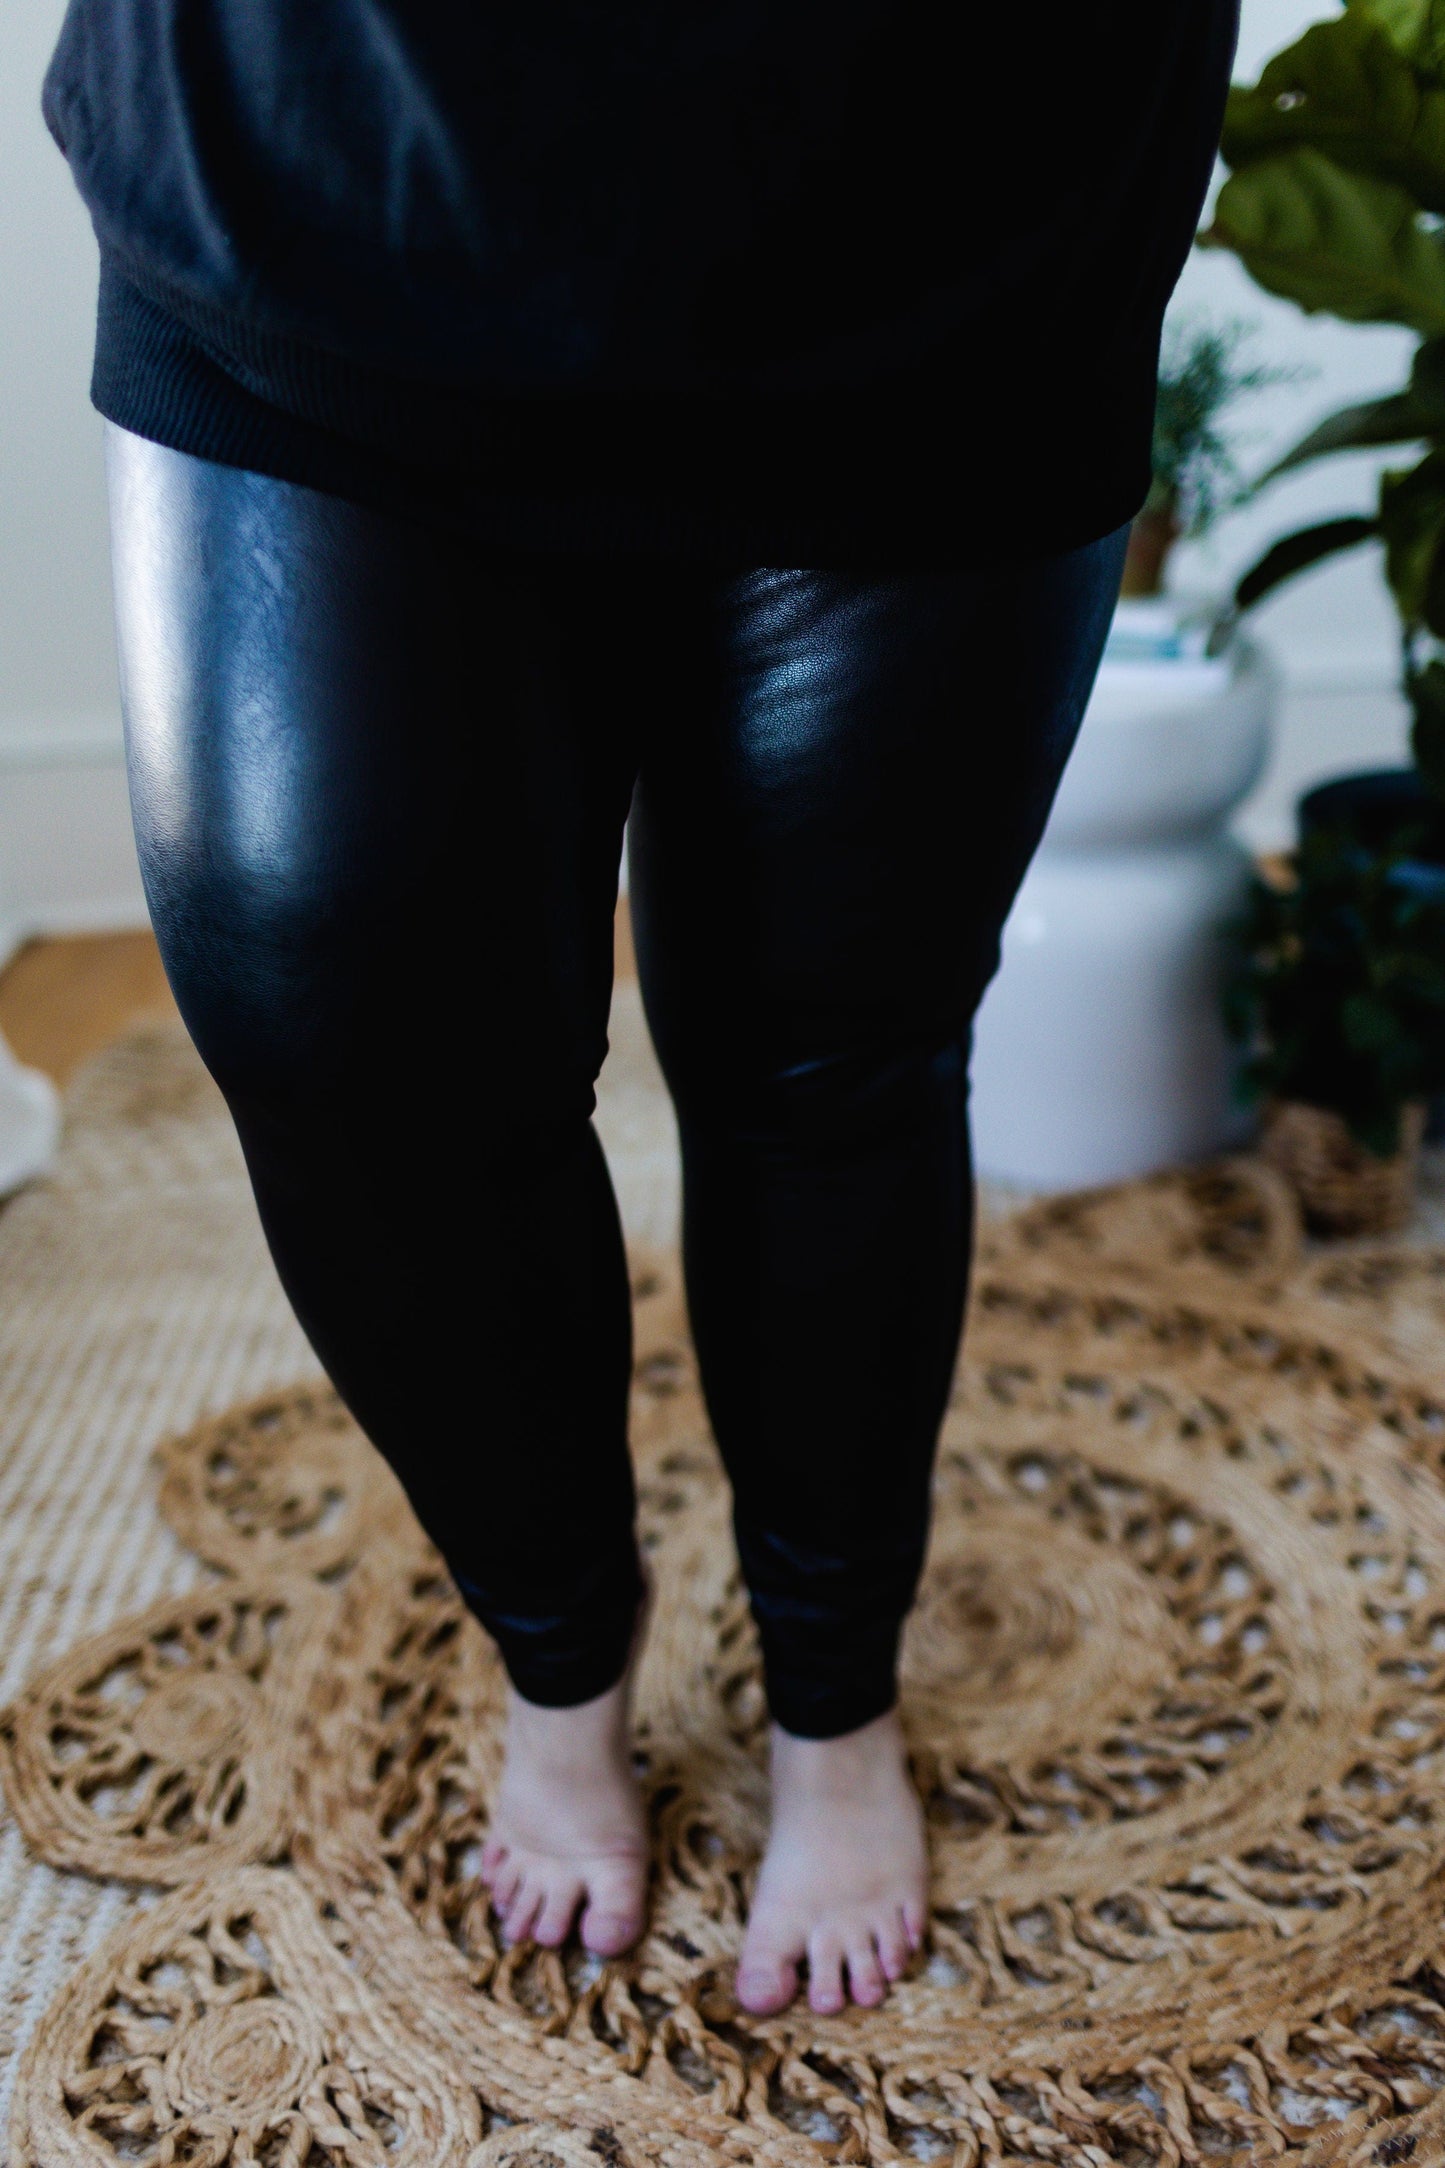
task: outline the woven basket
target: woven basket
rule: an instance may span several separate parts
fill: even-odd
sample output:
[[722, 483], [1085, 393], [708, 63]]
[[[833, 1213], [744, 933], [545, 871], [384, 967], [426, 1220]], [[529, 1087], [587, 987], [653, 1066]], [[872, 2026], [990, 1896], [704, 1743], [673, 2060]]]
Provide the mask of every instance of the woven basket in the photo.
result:
[[1402, 1228], [1410, 1217], [1427, 1110], [1417, 1101], [1402, 1109], [1399, 1150], [1383, 1160], [1367, 1150], [1351, 1134], [1342, 1116], [1330, 1110], [1300, 1101], [1274, 1101], [1265, 1109], [1261, 1141], [1262, 1155], [1284, 1175], [1296, 1193], [1307, 1223], [1317, 1232], [1335, 1235], [1381, 1235]]

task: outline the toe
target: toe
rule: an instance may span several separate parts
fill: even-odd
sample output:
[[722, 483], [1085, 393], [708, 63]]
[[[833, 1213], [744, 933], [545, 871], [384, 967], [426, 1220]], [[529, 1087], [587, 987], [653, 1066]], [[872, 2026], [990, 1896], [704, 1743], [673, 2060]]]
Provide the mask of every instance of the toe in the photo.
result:
[[755, 2015], [775, 2014], [788, 2006], [797, 1994], [798, 1974], [796, 1962], [780, 1958], [745, 1958], [739, 1962], [736, 1978], [736, 1997], [743, 2008]]
[[824, 1929], [810, 1937], [808, 1948], [809, 1982], [809, 2005], [818, 2014], [832, 2014], [842, 2009], [846, 1999], [843, 1986], [844, 1949], [841, 1940], [836, 1934]]
[[504, 1857], [497, 1869], [491, 1884], [493, 1905], [498, 1918], [505, 1921], [521, 1887], [522, 1881], [521, 1871], [516, 1862], [509, 1857]]
[[492, 1887], [508, 1856], [507, 1846], [498, 1838], [489, 1838], [482, 1850], [480, 1865], [480, 1878], [485, 1886]]
[[755, 1911], [749, 1921], [739, 1955], [735, 1985], [739, 2004], [754, 2015], [771, 2015], [786, 2008], [798, 1994], [799, 1965], [806, 1952], [806, 1938], [801, 1925], [763, 1906]]
[[854, 2003], [864, 2007], [874, 2007], [882, 2001], [886, 1992], [886, 1982], [872, 1938], [865, 1933], [849, 1940], [847, 1951], [847, 1966], [850, 1995]]
[[619, 1955], [637, 1942], [643, 1928], [646, 1879], [646, 1865], [640, 1860], [618, 1859], [601, 1862], [587, 1879], [587, 1905], [581, 1923], [582, 1941], [589, 1952], [606, 1957]]
[[875, 1929], [875, 1940], [883, 1972], [889, 1981], [898, 1981], [906, 1971], [910, 1953], [910, 1941], [901, 1913], [892, 1913], [878, 1923]]
[[504, 1924], [506, 1939], [511, 1946], [532, 1938], [535, 1925], [545, 1901], [545, 1891], [529, 1877], [524, 1879], [514, 1901], [505, 1916]]
[[922, 1902], [911, 1900], [903, 1906], [902, 1914], [904, 1927], [911, 1949], [916, 1952], [923, 1947], [926, 1925], [926, 1908]]
[[537, 1912], [532, 1934], [534, 1941], [546, 1947], [558, 1947], [565, 1941], [584, 1895], [584, 1885], [580, 1876], [561, 1875], [548, 1887]]
[[592, 1954], [604, 1957], [619, 1956], [632, 1947], [639, 1938], [641, 1924], [638, 1916], [601, 1909], [590, 1905], [583, 1918], [582, 1937], [584, 1945]]

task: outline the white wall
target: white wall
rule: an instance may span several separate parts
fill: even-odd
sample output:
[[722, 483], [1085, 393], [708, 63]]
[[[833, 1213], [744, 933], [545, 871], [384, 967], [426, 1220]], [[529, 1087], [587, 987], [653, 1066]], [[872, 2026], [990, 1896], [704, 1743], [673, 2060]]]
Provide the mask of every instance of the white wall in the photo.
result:
[[[87, 220], [38, 114], [38, 86], [60, 22], [62, 0], [10, 0], [0, 11], [0, 532], [0, 943], [18, 927], [134, 923], [143, 912], [126, 821], [108, 597], [98, 421], [87, 401], [96, 258]], [[1242, 823], [1252, 842], [1271, 847], [1288, 839], [1290, 805], [1302, 783], [1323, 773], [1400, 756], [1406, 723], [1395, 683], [1394, 623], [1375, 563], [1368, 554], [1318, 571], [1260, 610], [1255, 621], [1282, 654], [1289, 689], [1278, 757]], [[1182, 280], [1178, 302], [1257, 323], [1261, 358], [1305, 362], [1315, 373], [1307, 383], [1264, 393], [1250, 410], [1252, 472], [1333, 405], [1397, 383], [1412, 342], [1408, 334], [1311, 320], [1256, 290], [1230, 258], [1196, 252]], [[1379, 459], [1351, 457], [1287, 480], [1179, 557], [1180, 585], [1218, 587], [1236, 575], [1273, 536], [1304, 519], [1369, 506]], [[1252, 77], [1264, 58], [1329, 8], [1329, 0], [1245, 0], [1239, 74]]]
[[62, 0], [10, 0], [0, 11], [0, 435], [0, 936], [33, 926], [135, 923], [144, 915], [125, 805], [114, 653], [110, 622], [99, 421], [86, 397], [94, 314], [95, 251], [87, 217], [39, 115], [38, 89], [63, 13]]

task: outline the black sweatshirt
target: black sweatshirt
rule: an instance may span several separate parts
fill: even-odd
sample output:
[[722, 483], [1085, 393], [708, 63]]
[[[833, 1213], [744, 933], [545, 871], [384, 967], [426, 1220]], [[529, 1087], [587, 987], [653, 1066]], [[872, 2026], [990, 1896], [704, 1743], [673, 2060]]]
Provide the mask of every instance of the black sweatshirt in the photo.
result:
[[1236, 30], [1236, 0], [1081, 0], [979, 11], [913, 0], [313, 0], [72, 0], [45, 88], [45, 113], [91, 211], [103, 252], [95, 403], [123, 427], [196, 454], [315, 485], [513, 547], [637, 549], [786, 563], [959, 561], [1005, 548], [1057, 550], [1105, 533], [1136, 511], [1146, 491], [1160, 320], [1190, 243], [1212, 164]]

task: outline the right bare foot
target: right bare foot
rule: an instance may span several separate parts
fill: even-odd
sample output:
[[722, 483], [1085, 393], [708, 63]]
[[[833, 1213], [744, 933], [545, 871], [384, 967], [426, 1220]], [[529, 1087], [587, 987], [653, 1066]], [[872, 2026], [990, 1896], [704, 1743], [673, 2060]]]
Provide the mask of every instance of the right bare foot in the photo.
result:
[[808, 1963], [810, 2008], [821, 2014], [837, 2013], [850, 2000], [864, 2008], [879, 2004], [920, 1946], [925, 1928], [928, 1870], [922, 1810], [908, 1773], [904, 1741], [896, 1713], [891, 1711], [846, 1735], [824, 1740], [800, 1739], [772, 1726], [772, 1827], [736, 1969], [738, 2000], [748, 2011], [766, 2016], [785, 2008], [797, 1991], [799, 1966]]
[[582, 1706], [558, 1709], [538, 1707], [510, 1690], [505, 1763], [480, 1868], [508, 1944], [530, 1939], [550, 1947], [562, 1944], [579, 1914], [583, 1946], [600, 1956], [615, 1956], [634, 1945], [643, 1930], [648, 1861], [646, 1824], [630, 1758], [629, 1679]]

